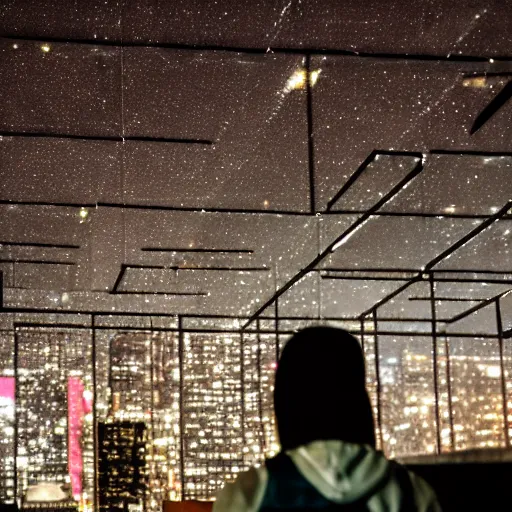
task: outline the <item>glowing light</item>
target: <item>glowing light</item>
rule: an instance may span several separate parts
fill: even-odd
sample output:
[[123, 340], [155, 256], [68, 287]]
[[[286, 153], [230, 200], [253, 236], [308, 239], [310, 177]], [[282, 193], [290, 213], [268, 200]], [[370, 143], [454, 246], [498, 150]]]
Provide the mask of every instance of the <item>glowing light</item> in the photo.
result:
[[488, 366], [486, 370], [486, 373], [488, 377], [493, 378], [499, 378], [501, 375], [501, 371], [499, 366]]
[[304, 88], [306, 81], [306, 72], [303, 68], [295, 71], [289, 78], [285, 86], [285, 92], [289, 92], [293, 90], [300, 89]]
[[19, 45], [15, 43], [15, 44], [12, 45], [13, 49], [18, 49], [19, 47]]
[[466, 77], [463, 81], [462, 83], [464, 87], [481, 88], [485, 88], [487, 85], [487, 78], [484, 76], [478, 76], [474, 77]]
[[[296, 70], [288, 79], [286, 84], [283, 91], [287, 93], [295, 90], [305, 89], [306, 85], [307, 73], [305, 68], [301, 68]], [[321, 71], [322, 70], [318, 69], [310, 72], [310, 85], [313, 87], [318, 80]]]
[[89, 212], [87, 208], [81, 207], [79, 213], [80, 221], [81, 223], [88, 219], [88, 215], [89, 217]]
[[456, 207], [455, 205], [451, 205], [443, 209], [445, 213], [451, 213], [449, 214], [455, 213], [456, 209]]
[[316, 83], [318, 79], [321, 72], [321, 71], [322, 70], [318, 69], [313, 71], [310, 73], [310, 80], [311, 86], [314, 86]]
[[331, 250], [331, 253], [335, 251], [340, 247], [348, 242], [350, 238], [366, 224], [371, 218], [372, 217], [370, 217], [363, 222], [352, 231], [343, 237], [342, 238], [342, 239], [335, 243]]
[[51, 51], [51, 48], [49, 44], [42, 44], [44, 45], [40, 45], [42, 46], [40, 47], [43, 52], [47, 53]]

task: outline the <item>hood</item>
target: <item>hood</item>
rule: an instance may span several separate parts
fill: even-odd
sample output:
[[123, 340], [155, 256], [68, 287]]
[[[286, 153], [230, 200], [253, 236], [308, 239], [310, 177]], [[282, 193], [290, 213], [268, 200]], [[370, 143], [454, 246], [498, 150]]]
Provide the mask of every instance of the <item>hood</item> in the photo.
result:
[[389, 479], [391, 464], [381, 453], [368, 446], [334, 440], [332, 441], [316, 441], [304, 446], [286, 452], [301, 473], [325, 498], [336, 503], [349, 503], [369, 493], [380, 486], [384, 481]]
[[274, 404], [278, 434], [282, 450], [287, 451], [320, 440], [338, 440], [351, 443], [375, 446], [375, 437], [371, 405], [365, 386], [365, 366], [363, 354], [360, 344], [354, 337], [344, 330], [327, 327], [311, 327], [296, 333], [288, 342], [283, 351], [277, 367], [274, 390]]

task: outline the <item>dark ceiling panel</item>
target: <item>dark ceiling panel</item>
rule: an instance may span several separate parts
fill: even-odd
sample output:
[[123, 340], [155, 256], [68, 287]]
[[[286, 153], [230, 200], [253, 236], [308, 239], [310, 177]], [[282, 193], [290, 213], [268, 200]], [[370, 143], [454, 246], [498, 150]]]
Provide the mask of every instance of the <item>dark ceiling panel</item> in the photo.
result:
[[404, 281], [378, 280], [355, 280], [343, 279], [321, 278], [321, 290], [322, 296], [321, 301], [322, 311], [322, 315], [326, 317], [341, 318], [346, 317], [353, 318], [357, 317], [369, 309], [380, 300], [392, 293], [397, 289], [404, 284]]
[[[162, 49], [130, 49], [125, 52], [124, 117], [126, 135], [193, 140], [210, 140], [213, 144], [158, 144], [130, 143], [125, 147], [127, 201], [176, 206], [218, 208], [304, 211], [310, 209], [307, 134], [304, 87], [290, 88], [289, 83], [291, 77], [304, 73], [302, 57], [282, 55], [241, 55], [212, 52], [187, 52]], [[143, 179], [150, 174], [151, 180]]]
[[323, 210], [352, 175], [374, 150], [382, 150], [426, 153], [434, 149], [458, 151], [510, 151], [511, 105], [507, 104], [476, 133], [470, 136], [469, 131], [475, 119], [496, 94], [498, 84], [493, 82], [481, 87], [467, 86], [466, 74], [479, 73], [492, 70], [492, 64], [376, 59], [358, 59], [351, 57], [318, 56], [312, 60], [312, 68], [320, 73], [313, 90], [314, 131], [315, 135], [316, 189], [318, 209]]
[[121, 78], [120, 53], [118, 48], [89, 46], [88, 45], [43, 43], [22, 41], [14, 42], [0, 39], [0, 50], [2, 54], [0, 61], [0, 88], [9, 101], [3, 101], [0, 105], [0, 132], [17, 132], [40, 133], [86, 136], [111, 136], [120, 135], [121, 129], [121, 101], [120, 90]]
[[412, 212], [443, 215], [448, 214], [464, 214], [491, 215], [495, 213], [512, 197], [512, 156], [494, 156], [484, 155], [480, 156], [466, 155], [430, 155], [426, 162], [423, 172], [412, 181], [409, 187], [397, 194], [395, 198], [382, 208], [383, 212]]
[[138, 2], [107, 2], [92, 0], [87, 2], [12, 0], [5, 0], [0, 11], [0, 34], [31, 37], [72, 38], [90, 40], [163, 43], [193, 45], [217, 45], [260, 48], [274, 47], [297, 48], [301, 47], [339, 49], [357, 52], [366, 52], [450, 55], [505, 55], [510, 52], [509, 35], [512, 29], [506, 2], [469, 1], [453, 2], [434, 0], [427, 2], [399, 0], [391, 3], [373, 0], [362, 5], [358, 0], [284, 0], [280, 2], [269, 0], [224, 0], [220, 2], [207, 2], [200, 0], [146, 0]]
[[472, 240], [464, 245], [449, 258], [440, 263], [436, 267], [437, 270], [466, 270], [483, 269], [498, 272], [510, 272], [512, 268], [512, 220], [501, 220], [496, 222]]
[[157, 48], [129, 48], [124, 51], [124, 67], [126, 75], [124, 82], [124, 98], [126, 134], [194, 139], [209, 139], [219, 144], [232, 139], [254, 143], [253, 137], [265, 135], [272, 123], [297, 125], [302, 126], [303, 133], [294, 134], [299, 140], [305, 136], [305, 124], [300, 114], [305, 107], [304, 87], [287, 90], [287, 83], [290, 77], [304, 68], [302, 56], [277, 54], [257, 55], [201, 51], [182, 51]]
[[419, 270], [430, 261], [456, 242], [481, 222], [478, 220], [435, 218], [405, 217], [372, 217], [358, 230], [330, 254], [321, 265], [323, 268], [352, 269], [412, 269]]
[[344, 49], [357, 52], [412, 53], [445, 55], [462, 53], [471, 55], [506, 54], [510, 51], [508, 34], [511, 28], [505, 4], [480, 1], [452, 3], [441, 0], [426, 2], [401, 0], [390, 3], [377, 0], [366, 2], [363, 7], [357, 0], [340, 2], [331, 0], [238, 1], [209, 2], [184, 0], [169, 2], [150, 0], [145, 2], [130, 2], [124, 8], [124, 36], [127, 40], [177, 43], [259, 47], [303, 47]]
[[121, 2], [98, 0], [89, 0], [85, 2], [61, 0], [3, 0], [0, 12], [0, 35], [8, 35], [26, 37], [84, 39], [103, 41], [120, 40], [121, 34], [120, 16], [121, 12]]
[[[320, 318], [322, 314], [320, 291], [320, 276], [318, 272], [312, 272], [306, 275], [279, 298], [278, 311], [280, 317], [284, 318], [289, 317]], [[276, 314], [273, 304], [263, 314], [263, 316]], [[281, 324], [280, 328], [286, 328]]]
[[74, 204], [92, 204], [98, 202], [121, 202], [121, 144], [117, 142], [45, 138], [3, 137], [0, 141], [0, 199], [13, 201], [69, 203]]
[[[124, 145], [125, 199], [128, 204], [169, 206], [176, 207], [217, 209], [304, 212], [309, 210], [309, 182], [305, 148], [298, 144], [297, 148], [284, 148], [269, 139], [253, 145], [239, 145], [236, 149], [230, 142], [220, 143], [217, 147], [192, 144], [163, 144], [148, 142], [129, 142]], [[288, 154], [286, 160], [279, 162], [281, 148]]]
[[15, 274], [15, 278], [14, 287], [21, 288], [69, 292], [71, 281], [70, 275], [75, 271], [72, 266], [51, 265], [29, 264], [19, 264]]
[[0, 204], [0, 230], [2, 241], [9, 242], [41, 243], [54, 244], [68, 244], [83, 246], [84, 240], [88, 238], [89, 228], [89, 219], [85, 219], [81, 216], [79, 208], [60, 208], [49, 206], [23, 206]]

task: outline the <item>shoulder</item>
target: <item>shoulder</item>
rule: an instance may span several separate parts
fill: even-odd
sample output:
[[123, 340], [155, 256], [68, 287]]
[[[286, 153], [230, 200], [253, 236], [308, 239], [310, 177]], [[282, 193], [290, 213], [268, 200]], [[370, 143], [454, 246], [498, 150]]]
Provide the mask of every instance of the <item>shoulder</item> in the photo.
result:
[[239, 475], [235, 482], [226, 484], [218, 494], [213, 508], [213, 512], [256, 512], [259, 508], [264, 496], [268, 479], [268, 472], [264, 466], [257, 468], [252, 468], [248, 471]]
[[441, 512], [441, 508], [439, 504], [435, 493], [428, 483], [417, 475], [409, 471], [403, 466], [397, 463], [391, 461], [388, 467], [388, 471], [386, 477], [381, 483], [382, 487], [371, 497], [368, 503], [369, 508], [372, 512], [412, 510], [419, 512]]
[[438, 502], [435, 492], [427, 482], [412, 472], [408, 472], [414, 491], [415, 500], [419, 511], [426, 512], [440, 512], [441, 508]]

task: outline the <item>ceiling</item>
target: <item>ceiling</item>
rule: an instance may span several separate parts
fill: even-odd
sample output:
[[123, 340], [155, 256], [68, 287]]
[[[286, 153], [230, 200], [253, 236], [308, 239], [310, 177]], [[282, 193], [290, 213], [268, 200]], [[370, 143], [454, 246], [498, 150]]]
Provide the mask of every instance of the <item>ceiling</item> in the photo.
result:
[[[512, 80], [511, 15], [505, 2], [396, 1], [388, 2], [322, 1], [303, 0], [235, 2], [172, 1], [92, 2], [0, 0], [0, 178], [0, 269], [3, 273], [3, 305], [14, 310], [166, 313], [249, 317], [274, 314], [277, 298], [280, 317], [361, 318], [377, 309], [384, 321], [431, 321], [431, 291], [435, 290], [437, 317], [466, 332], [495, 332], [496, 320], [485, 306], [512, 288], [512, 129]], [[504, 329], [512, 328], [511, 294], [502, 298]]]

